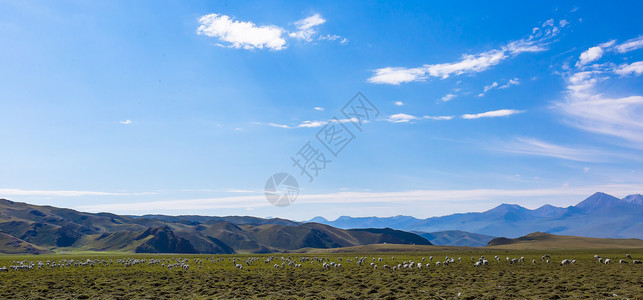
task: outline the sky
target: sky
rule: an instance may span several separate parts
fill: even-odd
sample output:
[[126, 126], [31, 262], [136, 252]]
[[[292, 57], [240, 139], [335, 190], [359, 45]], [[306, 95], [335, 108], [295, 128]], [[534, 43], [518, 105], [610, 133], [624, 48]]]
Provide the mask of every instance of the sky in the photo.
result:
[[[514, 203], [533, 209], [545, 204], [572, 206], [599, 190], [620, 197], [643, 192], [643, 18], [643, 3], [635, 1], [609, 3], [594, 1], [563, 2], [469, 1], [415, 2], [333, 1], [0, 1], [0, 198], [85, 211], [142, 214], [246, 215], [306, 220], [316, 217], [410, 215], [418, 218], [488, 210], [502, 203]], [[267, 201], [264, 189], [273, 174], [287, 173], [299, 184], [293, 204], [277, 208]]]

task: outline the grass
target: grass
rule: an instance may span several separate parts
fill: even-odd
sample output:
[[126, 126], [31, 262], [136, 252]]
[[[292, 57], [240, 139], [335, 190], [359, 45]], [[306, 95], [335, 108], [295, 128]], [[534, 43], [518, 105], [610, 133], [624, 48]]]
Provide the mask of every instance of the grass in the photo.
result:
[[[272, 255], [144, 255], [120, 253], [93, 253], [79, 252], [60, 255], [20, 256], [0, 256], [0, 266], [9, 266], [14, 261], [60, 260], [113, 259], [111, 266], [48, 268], [20, 271], [0, 272], [0, 299], [176, 299], [321, 299], [350, 299], [373, 298], [381, 299], [418, 298], [452, 298], [475, 299], [518, 298], [554, 299], [565, 297], [643, 299], [643, 265], [616, 263], [628, 253], [636, 259], [643, 259], [643, 249], [627, 250], [556, 250], [549, 252], [551, 259], [549, 264], [542, 262], [541, 257], [545, 252], [540, 250], [464, 249], [434, 249], [430, 252], [338, 253], [272, 254], [277, 258], [268, 264], [263, 261]], [[119, 258], [158, 259], [183, 257], [189, 259], [190, 269], [186, 271], [178, 268], [170, 270], [159, 265], [141, 264], [127, 267], [115, 262]], [[298, 262], [300, 257], [322, 257], [338, 263], [341, 256], [342, 267], [324, 270], [318, 262], [302, 262], [302, 268], [274, 268], [275, 263], [281, 264], [281, 257], [289, 257]], [[428, 262], [431, 255], [435, 258], [429, 268], [396, 271], [382, 269], [383, 264], [392, 265], [411, 260]], [[462, 258], [461, 262], [437, 268], [434, 262], [444, 260], [445, 256]], [[484, 267], [474, 267], [470, 257], [487, 256], [491, 265]], [[231, 260], [243, 261], [255, 256], [260, 259], [238, 271]], [[593, 254], [611, 258], [615, 263], [610, 265], [598, 264]], [[507, 256], [514, 258], [525, 257], [525, 263], [510, 265], [504, 260]], [[367, 262], [362, 266], [346, 260], [367, 256]], [[576, 264], [561, 267], [560, 260], [574, 257]], [[383, 262], [375, 261], [379, 268], [375, 270], [369, 265], [373, 258], [383, 257]], [[502, 258], [501, 264], [492, 259], [496, 254]], [[201, 269], [195, 259], [202, 259]], [[538, 264], [531, 264], [533, 258]]]

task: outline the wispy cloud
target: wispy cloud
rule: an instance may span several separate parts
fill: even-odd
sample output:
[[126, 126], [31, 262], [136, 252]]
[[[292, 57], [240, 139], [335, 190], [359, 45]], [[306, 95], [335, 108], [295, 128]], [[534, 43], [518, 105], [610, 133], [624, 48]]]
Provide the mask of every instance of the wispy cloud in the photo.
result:
[[444, 96], [440, 99], [442, 100], [440, 101], [447, 102], [455, 98], [457, 96], [454, 94], [448, 94]]
[[[559, 187], [552, 187], [537, 189], [491, 189], [439, 190], [419, 190], [384, 192], [343, 192], [319, 194], [300, 194], [297, 199], [297, 205], [322, 204], [344, 205], [378, 203], [389, 204], [424, 205], [428, 203], [454, 203], [454, 201], [465, 201], [469, 204], [473, 201], [508, 199], [514, 202], [518, 199], [533, 197], [551, 197], [574, 196], [581, 199], [599, 191], [621, 196], [638, 193], [643, 189], [643, 184], [637, 183], [629, 184], [616, 184], [577, 186], [564, 185]], [[97, 212], [132, 213], [142, 214], [159, 212], [194, 211], [210, 209], [237, 209], [271, 207], [263, 195], [249, 195], [246, 196], [175, 200], [146, 202], [112, 203], [85, 205], [74, 207], [82, 211]]]
[[511, 79], [505, 84], [499, 87], [499, 89], [505, 89], [510, 87], [514, 85], [519, 85], [520, 83], [519, 79], [518, 78], [515, 78]]
[[[326, 22], [326, 20], [322, 18], [319, 14], [315, 14], [311, 16], [296, 22], [295, 23], [299, 31], [289, 33], [289, 36], [295, 38], [307, 41], [312, 41], [312, 37], [317, 34], [316, 27]], [[339, 38], [339, 36], [332, 36], [333, 40]]]
[[637, 76], [643, 74], [643, 61], [639, 61], [629, 64], [624, 64], [615, 69], [614, 72], [619, 75], [624, 76], [632, 74], [637, 75]]
[[497, 88], [498, 89], [505, 89], [510, 87], [514, 85], [519, 85], [520, 83], [519, 79], [518, 78], [515, 78], [508, 80], [505, 84], [501, 85], [497, 82], [493, 82], [493, 83], [484, 87], [482, 92], [478, 95], [478, 97], [482, 97], [489, 91]]
[[[266, 125], [277, 128], [285, 128], [289, 129], [294, 128], [312, 128], [321, 127], [327, 124], [329, 121], [306, 120], [298, 124], [291, 125], [275, 123], [269, 123], [253, 122], [253, 124], [258, 125]], [[341, 119], [335, 120], [341, 123], [356, 122], [360, 121], [356, 118], [352, 118], [350, 119]], [[367, 122], [366, 120], [361, 122]]]
[[265, 25], [259, 26], [250, 21], [239, 21], [230, 16], [213, 13], [200, 17], [198, 21], [200, 25], [197, 29], [197, 34], [206, 36], [216, 38], [220, 41], [217, 45], [230, 48], [239, 48], [248, 50], [259, 49], [268, 49], [278, 51], [287, 48], [287, 38], [292, 38], [308, 42], [315, 40], [334, 40], [341, 39], [341, 36], [328, 34], [324, 35], [318, 34], [317, 27], [327, 21], [321, 15], [317, 14], [295, 22], [296, 31], [290, 32], [280, 26], [274, 25]]
[[[555, 103], [552, 108], [566, 117], [565, 123], [579, 129], [594, 133], [615, 137], [628, 142], [625, 146], [639, 149], [643, 149], [643, 96], [637, 95], [615, 97], [607, 95], [597, 87], [598, 83], [613, 78], [614, 73], [623, 76], [631, 74], [640, 75], [643, 70], [643, 62], [635, 62], [618, 66], [610, 64], [587, 66], [577, 64], [578, 69], [563, 75], [567, 85], [567, 92], [564, 99]], [[640, 38], [630, 40], [623, 44], [615, 46], [615, 49], [623, 48], [623, 52], [630, 51], [637, 47]], [[610, 42], [607, 47], [611, 47], [615, 43]]]
[[394, 105], [398, 106], [402, 106], [405, 104], [401, 101], [397, 101], [393, 103], [395, 104]]
[[389, 122], [396, 123], [408, 123], [412, 121], [427, 120], [450, 120], [454, 117], [450, 116], [423, 116], [419, 117], [403, 113], [399, 113], [397, 114], [391, 115], [385, 118], [384, 120]]
[[326, 110], [322, 107], [314, 107], [315, 110], [319, 111], [323, 111]]
[[156, 194], [153, 192], [130, 193], [126, 192], [114, 192], [92, 191], [85, 191], [63, 190], [30, 190], [7, 188], [0, 188], [0, 197], [5, 196], [40, 196], [63, 197], [93, 196], [130, 196], [147, 195], [151, 195]]
[[640, 36], [635, 38], [628, 40], [621, 44], [615, 47], [616, 51], [620, 52], [621, 53], [625, 53], [642, 48], [643, 48], [643, 36]]
[[619, 153], [615, 153], [597, 149], [593, 149], [586, 146], [568, 146], [558, 145], [532, 138], [516, 138], [514, 141], [494, 143], [490, 148], [494, 150], [512, 153], [538, 156], [551, 157], [575, 161], [590, 162], [603, 162], [612, 161], [616, 159], [628, 158], [630, 156]]
[[490, 111], [482, 113], [474, 114], [466, 114], [462, 115], [463, 120], [464, 119], [473, 119], [484, 118], [503, 117], [521, 113], [526, 112], [523, 110], [506, 109], [502, 109], [500, 110]]
[[497, 49], [487, 51], [477, 54], [466, 54], [458, 61], [450, 63], [436, 64], [426, 64], [421, 67], [414, 68], [396, 67], [387, 67], [374, 70], [373, 76], [368, 79], [368, 82], [379, 84], [386, 84], [397, 85], [410, 82], [426, 80], [428, 77], [447, 78], [451, 76], [484, 71], [491, 67], [496, 65], [509, 58], [523, 53], [544, 51], [546, 46], [553, 37], [557, 36], [560, 30], [559, 27], [555, 26], [553, 20], [548, 20], [531, 35], [525, 38], [511, 42]]
[[132, 123], [132, 121], [128, 119], [128, 120], [118, 122], [121, 124], [128, 125]]

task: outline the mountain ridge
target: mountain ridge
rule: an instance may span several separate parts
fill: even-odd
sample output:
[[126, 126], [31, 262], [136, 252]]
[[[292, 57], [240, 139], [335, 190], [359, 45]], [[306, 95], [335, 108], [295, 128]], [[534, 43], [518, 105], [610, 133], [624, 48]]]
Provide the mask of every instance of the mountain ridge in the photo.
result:
[[143, 253], [197, 253], [220, 254], [245, 253], [267, 253], [289, 251], [305, 248], [328, 248], [354, 246], [378, 243], [432, 245], [428, 240], [416, 234], [388, 228], [358, 229], [350, 229], [346, 230], [319, 223], [302, 223], [281, 219], [266, 219], [244, 216], [213, 217], [203, 216], [124, 216], [108, 213], [89, 213], [49, 206], [40, 206], [0, 199], [0, 253], [29, 253], [33, 254], [50, 253], [54, 251], [117, 251]]
[[522, 236], [531, 232], [542, 231], [558, 234], [602, 238], [643, 238], [643, 202], [643, 196], [637, 194], [628, 196], [620, 199], [598, 191], [574, 206], [564, 207], [558, 207], [547, 204], [535, 209], [528, 209], [516, 204], [503, 203], [493, 208], [483, 212], [467, 213], [458, 213], [444, 216], [421, 219], [409, 217], [407, 222], [400, 222], [401, 216], [387, 218], [367, 217], [354, 218], [343, 216], [334, 221], [324, 223], [341, 228], [359, 228], [365, 225], [378, 224], [401, 230], [417, 232], [437, 232], [451, 230], [457, 230], [490, 236], [503, 236], [512, 238]]

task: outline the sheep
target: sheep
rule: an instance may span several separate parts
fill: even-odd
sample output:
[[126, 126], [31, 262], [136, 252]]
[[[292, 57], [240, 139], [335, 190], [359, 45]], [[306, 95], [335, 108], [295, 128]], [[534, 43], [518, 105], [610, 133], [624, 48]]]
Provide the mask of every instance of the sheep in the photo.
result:
[[239, 264], [235, 264], [235, 267], [240, 270], [243, 269], [243, 265]]
[[561, 266], [570, 264], [572, 262], [568, 259], [565, 259], [561, 262]]
[[599, 257], [598, 260], [600, 264], [603, 264], [604, 262], [603, 258]]
[[611, 262], [612, 261], [608, 258], [604, 260], [604, 264], [610, 264]]
[[630, 254], [626, 254], [626, 258], [632, 259], [632, 256]]
[[643, 263], [639, 260], [633, 260], [632, 263], [635, 264], [641, 264]]
[[623, 264], [627, 264], [629, 262], [627, 261], [622, 259], [618, 261], [620, 262], [619, 263]]

